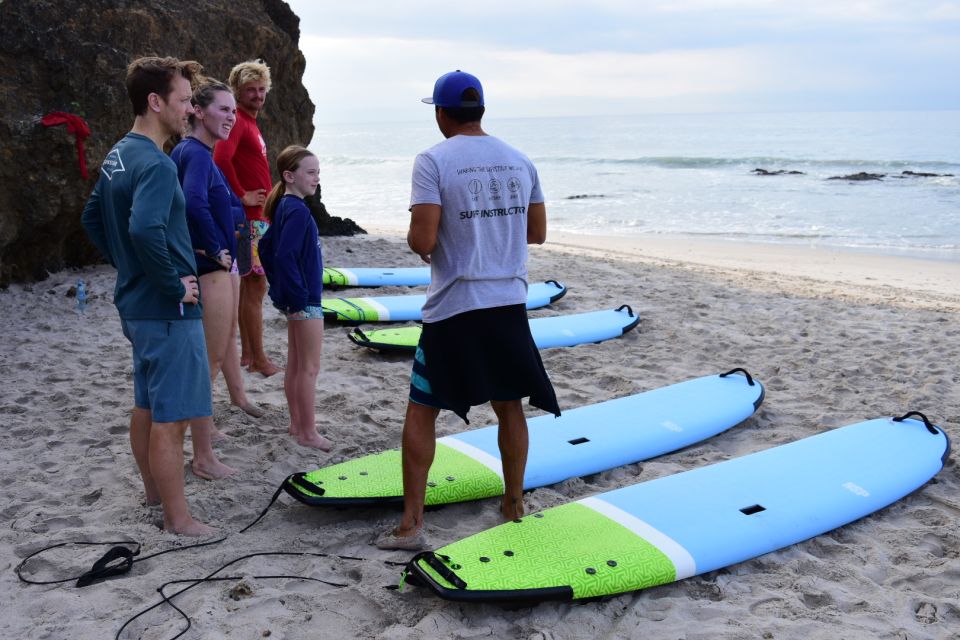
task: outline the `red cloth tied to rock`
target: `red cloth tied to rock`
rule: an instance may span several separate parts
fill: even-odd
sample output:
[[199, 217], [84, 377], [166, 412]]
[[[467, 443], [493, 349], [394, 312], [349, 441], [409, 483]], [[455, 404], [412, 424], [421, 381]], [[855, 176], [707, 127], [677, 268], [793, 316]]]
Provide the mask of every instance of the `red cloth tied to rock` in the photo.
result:
[[84, 179], [88, 179], [88, 173], [85, 158], [84, 146], [83, 142], [90, 134], [90, 129], [86, 122], [79, 116], [64, 112], [54, 111], [44, 116], [40, 122], [47, 127], [65, 124], [69, 133], [75, 134], [75, 140], [78, 156], [78, 163], [81, 174]]

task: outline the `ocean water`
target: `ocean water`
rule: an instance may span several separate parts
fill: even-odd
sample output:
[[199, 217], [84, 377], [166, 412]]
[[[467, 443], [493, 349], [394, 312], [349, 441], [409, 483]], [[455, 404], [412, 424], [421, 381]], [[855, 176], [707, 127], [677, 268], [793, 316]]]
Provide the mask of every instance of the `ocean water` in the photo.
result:
[[[943, 112], [907, 112], [644, 115], [640, 116], [501, 119], [489, 115], [483, 120], [486, 132], [500, 137], [527, 153], [537, 166], [546, 195], [549, 225], [556, 230], [611, 235], [642, 234], [753, 242], [798, 244], [960, 261], [960, 111]], [[332, 214], [353, 219], [362, 226], [406, 229], [411, 167], [415, 154], [442, 139], [427, 108], [422, 122], [320, 125], [310, 146], [321, 160], [323, 200]], [[863, 172], [885, 175], [881, 180], [857, 181], [829, 179]], [[756, 175], [757, 168], [798, 174]], [[937, 177], [903, 175], [904, 171], [941, 174]]]

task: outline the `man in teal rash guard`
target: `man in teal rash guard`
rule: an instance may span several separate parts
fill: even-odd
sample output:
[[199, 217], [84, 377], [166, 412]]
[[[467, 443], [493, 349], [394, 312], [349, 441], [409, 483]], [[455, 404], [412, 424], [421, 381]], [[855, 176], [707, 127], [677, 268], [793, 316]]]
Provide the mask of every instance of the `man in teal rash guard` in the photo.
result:
[[192, 518], [184, 495], [183, 438], [190, 419], [212, 415], [211, 393], [195, 260], [185, 216], [185, 202], [174, 163], [161, 151], [165, 141], [184, 130], [191, 109], [191, 80], [200, 70], [199, 64], [170, 58], [146, 57], [132, 61], [127, 70], [126, 86], [136, 119], [130, 132], [113, 147], [102, 163], [99, 179], [83, 211], [82, 222], [92, 241], [118, 271], [114, 295], [124, 334], [132, 344], [135, 404], [130, 424], [131, 447], [143, 481], [148, 504], [162, 504], [164, 530], [194, 537], [214, 533], [214, 529]]

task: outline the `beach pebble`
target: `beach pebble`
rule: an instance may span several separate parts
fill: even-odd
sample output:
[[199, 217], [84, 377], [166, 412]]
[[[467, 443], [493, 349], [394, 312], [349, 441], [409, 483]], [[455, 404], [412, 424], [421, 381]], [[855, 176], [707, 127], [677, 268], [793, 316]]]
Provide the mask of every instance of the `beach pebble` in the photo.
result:
[[250, 597], [254, 594], [254, 590], [246, 580], [242, 580], [229, 590], [228, 594], [231, 599], [238, 601], [242, 598]]

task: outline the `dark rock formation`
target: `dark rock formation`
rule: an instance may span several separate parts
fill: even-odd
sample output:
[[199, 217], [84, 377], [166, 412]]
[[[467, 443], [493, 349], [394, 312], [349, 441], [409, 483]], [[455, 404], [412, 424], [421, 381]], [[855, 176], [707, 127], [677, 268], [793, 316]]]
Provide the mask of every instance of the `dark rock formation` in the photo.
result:
[[771, 171], [766, 169], [760, 168], [756, 168], [750, 172], [761, 176], [788, 175], [805, 175], [805, 173], [797, 170], [777, 170]]
[[826, 179], [829, 180], [838, 180], [859, 181], [882, 180], [886, 174], [878, 174], [863, 172], [859, 172], [859, 173], [842, 176], [833, 176]]
[[569, 200], [580, 199], [603, 198], [607, 196], [601, 194], [578, 194], [572, 195], [566, 197], [565, 199], [571, 199]]
[[366, 231], [359, 227], [356, 223], [351, 220], [329, 215], [320, 197], [320, 189], [314, 196], [310, 196], [305, 199], [313, 217], [317, 224], [320, 236], [350, 236], [360, 233], [366, 233]]
[[893, 176], [899, 178], [924, 177], [954, 177], [954, 174], [942, 174], [926, 172], [916, 172], [909, 170], [902, 171], [900, 176]]
[[[299, 20], [283, 0], [162, 0], [146, 3], [129, 0], [85, 0], [65, 4], [51, 0], [0, 0], [0, 21], [4, 31], [0, 45], [0, 163], [0, 287], [12, 281], [41, 280], [50, 271], [93, 263], [102, 259], [86, 238], [78, 219], [99, 172], [100, 163], [111, 146], [130, 129], [133, 119], [124, 86], [126, 64], [139, 55], [168, 55], [201, 61], [207, 74], [225, 81], [231, 66], [240, 61], [262, 57], [271, 68], [274, 84], [259, 122], [273, 158], [288, 143], [308, 144], [312, 138], [314, 106], [301, 82], [306, 61], [299, 50]], [[79, 173], [74, 137], [63, 126], [43, 127], [40, 118], [51, 111], [69, 112], [84, 117], [92, 132], [85, 145], [90, 178], [84, 181]], [[339, 228], [352, 232], [363, 232], [350, 221], [340, 221]]]

